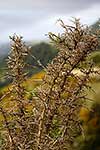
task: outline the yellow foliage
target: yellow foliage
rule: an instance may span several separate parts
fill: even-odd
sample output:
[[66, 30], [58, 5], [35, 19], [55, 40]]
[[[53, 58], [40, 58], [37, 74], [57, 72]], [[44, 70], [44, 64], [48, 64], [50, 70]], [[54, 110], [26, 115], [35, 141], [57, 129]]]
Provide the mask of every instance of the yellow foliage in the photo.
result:
[[79, 116], [82, 121], [87, 122], [89, 118], [89, 110], [88, 109], [83, 107], [83, 109], [82, 107], [79, 113]]
[[24, 86], [27, 87], [27, 90], [33, 90], [36, 86], [40, 85], [41, 82], [45, 74], [45, 73], [46, 72], [42, 71], [38, 73], [29, 78], [28, 80], [24, 82]]
[[[40, 85], [41, 82], [44, 76], [45, 72], [42, 71], [38, 73], [27, 79], [23, 84], [26, 88], [26, 90], [31, 91], [29, 90], [33, 90], [36, 86]], [[17, 107], [17, 102], [10, 97], [9, 96], [9, 95], [5, 97], [1, 103], [1, 104], [5, 110], [9, 113], [11, 111], [17, 111], [18, 105]], [[31, 111], [34, 107], [34, 100], [29, 103], [28, 100], [29, 100], [28, 97], [31, 96], [27, 93], [25, 96], [26, 101], [24, 102], [24, 106], [27, 112], [28, 110], [28, 112]], [[9, 88], [10, 90], [12, 87], [12, 85], [11, 84], [3, 88], [0, 92], [3, 93], [7, 92]], [[3, 121], [3, 117], [1, 113], [0, 114], [0, 121]]]

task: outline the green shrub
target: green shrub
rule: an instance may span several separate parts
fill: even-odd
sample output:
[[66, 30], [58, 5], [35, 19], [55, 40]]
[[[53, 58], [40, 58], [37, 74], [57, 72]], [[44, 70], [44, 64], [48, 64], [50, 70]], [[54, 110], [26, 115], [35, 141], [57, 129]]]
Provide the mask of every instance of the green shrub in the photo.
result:
[[100, 52], [98, 51], [94, 52], [93, 52], [90, 57], [89, 59], [94, 61], [92, 62], [94, 62], [96, 66], [100, 65]]

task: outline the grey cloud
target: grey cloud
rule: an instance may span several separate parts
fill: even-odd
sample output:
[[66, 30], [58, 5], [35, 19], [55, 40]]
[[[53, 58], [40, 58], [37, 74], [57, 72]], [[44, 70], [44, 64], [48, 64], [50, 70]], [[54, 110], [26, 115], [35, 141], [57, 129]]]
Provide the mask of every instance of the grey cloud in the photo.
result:
[[[91, 8], [95, 5], [100, 6], [100, 0], [0, 0], [0, 34], [3, 35], [8, 36], [8, 33], [17, 32], [24, 33], [28, 35], [28, 39], [30, 35], [30, 33], [32, 38], [33, 31], [34, 33], [36, 28], [41, 34], [43, 29], [45, 31], [46, 26], [43, 28], [43, 23], [49, 20], [47, 19], [54, 16], [67, 16], [72, 14], [73, 15], [78, 12], [80, 13], [82, 11], [86, 10], [86, 11]], [[99, 11], [99, 10], [100, 9], [96, 10]], [[50, 25], [49, 23], [48, 27]], [[37, 35], [36, 35], [37, 37], [39, 36]], [[31, 32], [32, 30], [32, 35]]]
[[86, 9], [90, 7], [95, 4], [100, 4], [100, 0], [50, 0], [52, 1], [48, 1], [48, 7], [49, 11], [51, 8], [53, 11], [54, 12], [67, 13], [76, 12], [83, 9]]
[[6, 9], [21, 10], [27, 10], [25, 9], [35, 11], [37, 10], [38, 12], [39, 10], [49, 12], [47, 13], [52, 12], [57, 13], [59, 12], [66, 13], [64, 12], [69, 13], [75, 11], [76, 11], [90, 7], [90, 6], [98, 3], [100, 4], [100, 0], [4, 0], [0, 1], [0, 9]]

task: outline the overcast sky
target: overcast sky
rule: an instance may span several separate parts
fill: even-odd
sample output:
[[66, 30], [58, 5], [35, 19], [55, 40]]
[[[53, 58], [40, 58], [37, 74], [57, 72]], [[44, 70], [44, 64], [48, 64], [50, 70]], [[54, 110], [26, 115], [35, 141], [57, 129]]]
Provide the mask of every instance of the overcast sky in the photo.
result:
[[6, 41], [8, 42], [8, 36], [13, 34], [14, 33], [20, 34], [20, 35], [24, 36], [25, 41], [26, 40], [35, 40], [46, 39], [48, 38], [44, 35], [46, 34], [50, 31], [52, 31], [59, 32], [58, 28], [59, 28], [58, 24], [56, 24], [57, 19], [61, 18], [67, 22], [72, 17], [76, 17], [80, 18], [82, 23], [87, 24], [91, 24], [97, 20], [100, 16], [100, 0], [0, 0], [0, 43]]

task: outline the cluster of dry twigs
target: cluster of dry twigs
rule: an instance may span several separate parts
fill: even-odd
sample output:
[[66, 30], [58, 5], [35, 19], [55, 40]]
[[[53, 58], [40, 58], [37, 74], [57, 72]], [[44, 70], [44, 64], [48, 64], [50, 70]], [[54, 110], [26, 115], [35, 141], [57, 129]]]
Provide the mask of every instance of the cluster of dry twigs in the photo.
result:
[[[87, 99], [84, 93], [85, 88], [89, 88], [89, 80], [91, 74], [98, 73], [94, 69], [93, 64], [87, 61], [87, 58], [90, 53], [95, 50], [98, 44], [98, 40], [96, 36], [91, 33], [88, 28], [81, 25], [79, 20], [75, 19], [73, 26], [69, 26], [64, 24], [62, 20], [60, 20], [61, 25], [65, 31], [61, 34], [56, 35], [52, 33], [48, 33], [50, 38], [59, 51], [58, 54], [52, 61], [45, 69], [46, 73], [41, 85], [37, 89], [32, 101], [33, 109], [27, 112], [25, 106], [26, 103], [30, 103], [29, 100], [25, 99], [26, 90], [22, 83], [27, 79], [27, 75], [25, 72], [25, 68], [27, 64], [25, 62], [26, 57], [30, 54], [30, 51], [25, 45], [22, 41], [22, 38], [15, 35], [11, 38], [12, 42], [11, 50], [8, 59], [8, 67], [9, 71], [8, 75], [12, 78], [12, 85], [8, 92], [1, 97], [0, 109], [3, 116], [2, 129], [2, 133], [4, 140], [1, 150], [66, 150], [72, 149], [74, 141], [77, 135], [84, 133], [78, 116], [80, 109]], [[3, 99], [9, 95], [13, 103], [15, 102], [14, 108], [9, 111], [4, 109], [2, 103]], [[80, 76], [74, 73], [74, 69], [78, 69], [84, 74]], [[39, 65], [42, 66], [42, 64], [38, 61]]]

